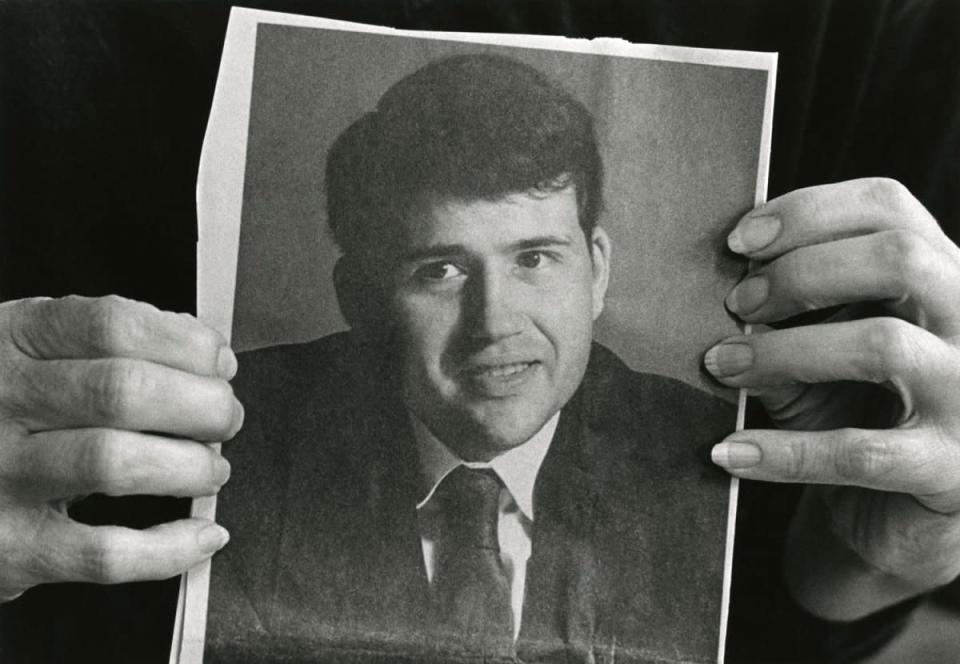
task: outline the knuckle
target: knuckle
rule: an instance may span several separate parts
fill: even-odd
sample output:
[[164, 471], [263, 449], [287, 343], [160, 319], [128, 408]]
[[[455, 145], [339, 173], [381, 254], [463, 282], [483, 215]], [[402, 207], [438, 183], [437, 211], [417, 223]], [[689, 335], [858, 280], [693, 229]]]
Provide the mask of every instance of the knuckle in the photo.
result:
[[0, 411], [3, 415], [4, 428], [12, 433], [16, 426], [16, 416], [28, 411], [35, 403], [42, 403], [47, 394], [43, 381], [38, 379], [36, 373], [32, 371], [34, 360], [26, 359], [19, 359], [14, 361], [5, 361], [0, 366], [3, 378], [0, 382]]
[[139, 319], [129, 301], [115, 295], [110, 295], [92, 300], [89, 306], [89, 314], [87, 318], [89, 340], [96, 347], [107, 353], [118, 353], [136, 344], [138, 339], [143, 335], [143, 328]]
[[62, 305], [65, 307], [77, 308], [79, 309], [90, 305], [91, 303], [96, 301], [96, 298], [79, 295], [67, 295], [62, 297], [47, 301], [57, 308]]
[[201, 322], [193, 315], [186, 313], [181, 313], [177, 315], [185, 329], [189, 330], [193, 341], [199, 347], [216, 349], [220, 347], [224, 342], [223, 336], [207, 325]]
[[802, 444], [785, 445], [783, 449], [782, 467], [782, 471], [784, 478], [790, 481], [801, 481], [807, 478], [810, 474], [810, 469], [808, 466], [810, 462], [810, 456], [808, 448], [806, 444]]
[[888, 272], [896, 281], [904, 297], [908, 294], [908, 289], [912, 286], [923, 286], [933, 275], [931, 274], [934, 264], [928, 243], [917, 233], [906, 230], [894, 230], [882, 234], [882, 240], [880, 244], [880, 260], [882, 265], [886, 266]]
[[784, 216], [798, 219], [807, 218], [820, 218], [827, 214], [823, 204], [821, 187], [810, 187], [793, 191], [785, 196], [781, 212]]
[[119, 582], [123, 580], [122, 572], [123, 568], [121, 554], [113, 536], [108, 528], [96, 528], [92, 532], [87, 543], [80, 551], [79, 570], [84, 580], [96, 583], [106, 584]]
[[79, 451], [75, 466], [79, 482], [85, 489], [110, 494], [122, 493], [131, 476], [129, 457], [125, 452], [125, 448], [119, 432], [105, 429], [96, 429], [88, 433], [83, 441], [78, 447]]
[[793, 312], [809, 311], [823, 308], [825, 305], [818, 293], [810, 271], [794, 264], [788, 258], [776, 266], [772, 266], [759, 272], [767, 276], [770, 286], [771, 300], [775, 299], [784, 303], [788, 311]]
[[882, 477], [888, 471], [895, 456], [895, 451], [890, 441], [868, 432], [849, 430], [837, 431], [834, 459], [834, 469], [838, 479], [854, 482]]
[[49, 480], [49, 464], [42, 446], [35, 445], [24, 433], [11, 431], [12, 427], [2, 426], [0, 432], [4, 442], [0, 446], [0, 490], [7, 494], [15, 494], [30, 493]]
[[146, 378], [138, 363], [130, 360], [110, 359], [101, 362], [96, 365], [88, 394], [90, 410], [99, 421], [108, 423], [127, 420], [135, 407], [137, 396], [145, 389]]
[[60, 299], [53, 299], [45, 297], [32, 297], [15, 300], [4, 306], [9, 307], [9, 316], [20, 319], [27, 318], [39, 318], [48, 319], [50, 316], [50, 304], [54, 304], [61, 301], [69, 300], [72, 296], [68, 296]]
[[35, 357], [44, 355], [46, 349], [42, 336], [46, 331], [58, 329], [58, 323], [55, 314], [57, 300], [40, 297], [33, 297], [13, 301], [7, 305], [6, 319], [9, 338], [14, 351], [20, 354]]
[[867, 354], [867, 364], [865, 374], [871, 382], [882, 383], [911, 371], [916, 364], [917, 347], [912, 326], [907, 322], [894, 318], [876, 318], [868, 325], [863, 344]]
[[905, 185], [894, 179], [883, 177], [865, 179], [864, 197], [870, 202], [882, 208], [895, 212], [904, 212], [910, 210], [913, 206], [914, 197]]

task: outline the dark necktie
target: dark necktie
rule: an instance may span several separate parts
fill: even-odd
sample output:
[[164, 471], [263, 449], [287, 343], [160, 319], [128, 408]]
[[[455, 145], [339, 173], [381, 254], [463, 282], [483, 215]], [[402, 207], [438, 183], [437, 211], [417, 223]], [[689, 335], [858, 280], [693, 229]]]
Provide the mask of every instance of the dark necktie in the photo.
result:
[[499, 555], [498, 526], [500, 494], [503, 485], [494, 471], [487, 469], [471, 469], [460, 465], [441, 482], [436, 495], [443, 517], [445, 537], [442, 541], [433, 586], [437, 617], [448, 636], [467, 650], [498, 656], [510, 656], [513, 651], [513, 636], [510, 586]]

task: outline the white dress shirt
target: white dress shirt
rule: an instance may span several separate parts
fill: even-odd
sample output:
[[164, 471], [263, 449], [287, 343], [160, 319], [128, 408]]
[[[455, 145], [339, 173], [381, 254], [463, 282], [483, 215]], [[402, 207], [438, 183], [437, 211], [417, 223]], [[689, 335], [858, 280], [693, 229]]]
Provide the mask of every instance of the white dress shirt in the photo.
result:
[[551, 442], [559, 419], [559, 411], [529, 440], [487, 462], [465, 462], [434, 436], [418, 418], [411, 416], [419, 454], [420, 467], [425, 489], [424, 496], [417, 506], [418, 519], [425, 564], [428, 579], [432, 584], [437, 563], [438, 550], [443, 544], [442, 517], [438, 503], [433, 498], [437, 486], [451, 471], [461, 465], [473, 468], [495, 470], [507, 490], [501, 491], [498, 526], [500, 554], [510, 585], [514, 638], [518, 636], [521, 624], [527, 562], [531, 553], [534, 515], [533, 496], [535, 481]]

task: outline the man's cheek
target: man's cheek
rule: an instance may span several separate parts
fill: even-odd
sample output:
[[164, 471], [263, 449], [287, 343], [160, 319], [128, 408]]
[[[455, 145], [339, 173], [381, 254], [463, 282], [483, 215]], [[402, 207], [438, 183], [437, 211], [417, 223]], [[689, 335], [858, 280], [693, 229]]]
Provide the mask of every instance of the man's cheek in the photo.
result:
[[593, 305], [592, 298], [577, 289], [571, 289], [565, 298], [558, 298], [551, 300], [545, 300], [538, 317], [540, 327], [553, 341], [556, 346], [563, 346], [580, 343], [583, 337], [591, 335], [593, 324]]

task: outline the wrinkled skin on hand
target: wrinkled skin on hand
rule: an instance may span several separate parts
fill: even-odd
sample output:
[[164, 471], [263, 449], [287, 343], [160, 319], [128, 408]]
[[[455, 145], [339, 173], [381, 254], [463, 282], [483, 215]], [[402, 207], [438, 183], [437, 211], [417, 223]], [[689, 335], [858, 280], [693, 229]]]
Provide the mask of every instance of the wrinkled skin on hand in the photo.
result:
[[119, 582], [166, 578], [182, 572], [210, 556], [227, 541], [226, 531], [205, 519], [185, 519], [141, 530], [110, 526], [88, 526], [69, 519], [66, 506], [89, 493], [194, 496], [215, 494], [229, 476], [229, 465], [207, 442], [226, 440], [236, 433], [242, 421], [242, 410], [227, 382], [236, 371], [236, 359], [221, 336], [187, 315], [162, 312], [150, 306], [117, 297], [92, 298], [70, 297], [56, 300], [39, 298], [0, 304], [0, 482], [0, 601], [12, 599], [36, 584], [61, 581]]
[[[960, 250], [943, 233], [934, 219], [901, 184], [885, 179], [866, 179], [799, 190], [777, 198], [745, 215], [727, 241], [731, 249], [751, 259], [751, 271], [728, 296], [726, 305], [746, 322], [757, 325], [756, 334], [729, 338], [706, 353], [705, 365], [723, 384], [746, 388], [759, 397], [779, 429], [742, 431], [714, 449], [714, 460], [741, 478], [809, 484], [794, 522], [786, 558], [788, 583], [800, 602], [824, 617], [851, 619], [945, 583], [960, 575]], [[768, 328], [799, 313], [841, 307], [822, 323], [778, 329]]]

